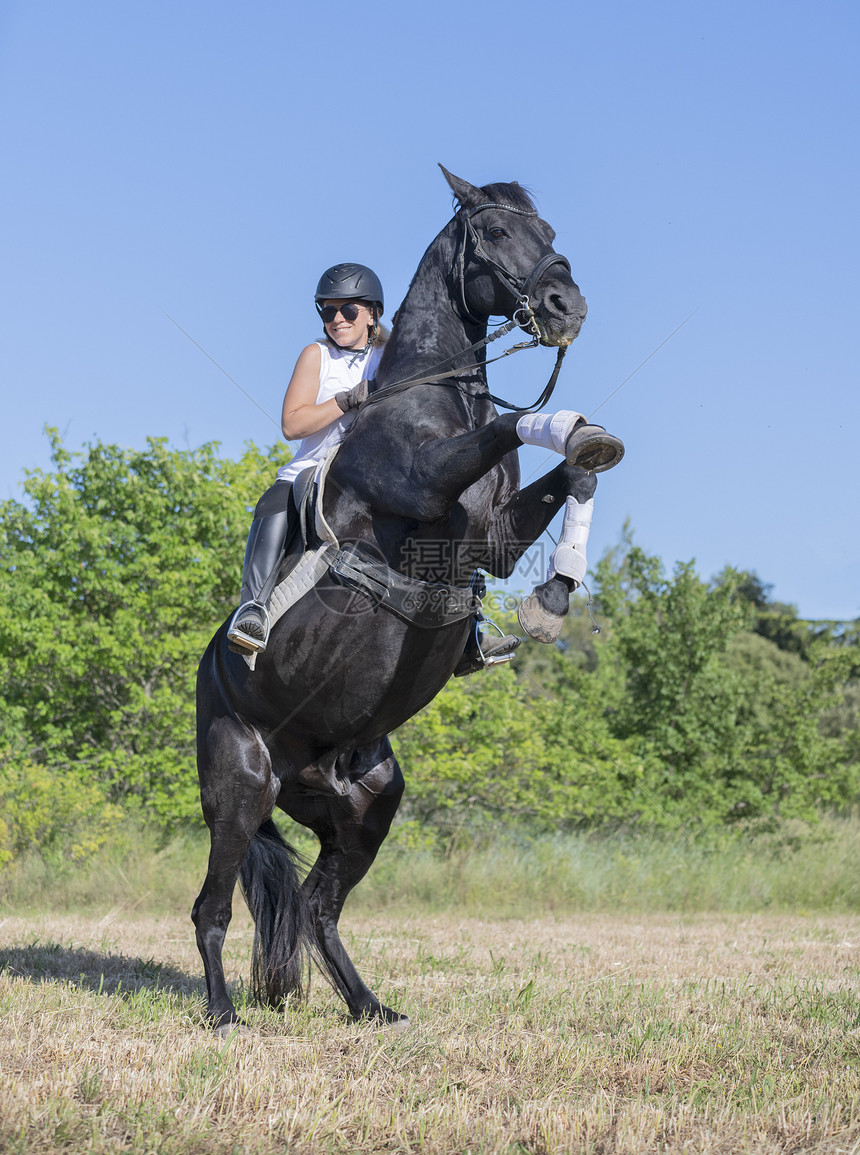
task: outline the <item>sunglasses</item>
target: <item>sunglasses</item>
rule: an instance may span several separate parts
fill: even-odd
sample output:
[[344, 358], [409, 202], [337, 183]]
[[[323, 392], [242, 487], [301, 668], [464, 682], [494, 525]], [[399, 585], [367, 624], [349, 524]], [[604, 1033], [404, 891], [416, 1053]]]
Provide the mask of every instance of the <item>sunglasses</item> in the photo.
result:
[[346, 322], [354, 322], [359, 315], [362, 306], [352, 302], [340, 306], [328, 305], [323, 306], [318, 304], [317, 307], [319, 314], [325, 324], [331, 323], [337, 316], [339, 312]]

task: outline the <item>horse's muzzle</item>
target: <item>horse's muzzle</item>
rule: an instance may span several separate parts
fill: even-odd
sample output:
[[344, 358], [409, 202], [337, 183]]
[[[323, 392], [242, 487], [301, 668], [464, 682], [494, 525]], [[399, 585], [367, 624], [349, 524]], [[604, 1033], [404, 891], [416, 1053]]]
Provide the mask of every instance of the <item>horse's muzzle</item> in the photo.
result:
[[584, 298], [580, 298], [580, 302], [573, 312], [560, 311], [543, 307], [537, 310], [535, 315], [540, 335], [540, 343], [545, 346], [558, 347], [568, 347], [579, 334], [587, 312], [587, 306]]
[[587, 313], [587, 304], [578, 287], [571, 279], [558, 277], [550, 280], [540, 295], [540, 299], [535, 311], [536, 320], [540, 331], [540, 343], [547, 346], [558, 347], [568, 347], [578, 335]]

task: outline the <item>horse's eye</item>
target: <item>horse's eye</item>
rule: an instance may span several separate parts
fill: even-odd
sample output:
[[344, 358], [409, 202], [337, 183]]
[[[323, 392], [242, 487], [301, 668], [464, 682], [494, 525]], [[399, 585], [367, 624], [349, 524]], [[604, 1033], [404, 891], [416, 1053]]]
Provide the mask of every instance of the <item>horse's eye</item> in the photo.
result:
[[496, 240], [500, 240], [508, 235], [504, 229], [500, 227], [489, 228], [489, 233], [492, 239]]

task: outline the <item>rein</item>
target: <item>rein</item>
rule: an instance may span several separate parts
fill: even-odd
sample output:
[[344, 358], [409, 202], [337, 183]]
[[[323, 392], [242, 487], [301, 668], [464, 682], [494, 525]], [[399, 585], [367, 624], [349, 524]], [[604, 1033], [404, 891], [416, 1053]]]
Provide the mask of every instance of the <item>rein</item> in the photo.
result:
[[[521, 216], [538, 216], [537, 210], [525, 210], [511, 205], [488, 202], [467, 210], [461, 209], [459, 214], [464, 226], [454, 268], [461, 312], [469, 320], [477, 324], [485, 324], [485, 320], [472, 314], [466, 299], [465, 279], [466, 251], [471, 239], [473, 256], [494, 270], [498, 278], [518, 302], [512, 319], [478, 341], [437, 363], [436, 368], [484, 347], [518, 327], [532, 334], [531, 341], [518, 343], [498, 356], [484, 361], [485, 366], [523, 349], [535, 347], [539, 344], [540, 333], [531, 304], [531, 295], [536, 285], [548, 268], [555, 264], [563, 264], [570, 274], [570, 264], [564, 256], [552, 252], [545, 255], [525, 277], [516, 277], [486, 254], [471, 218], [479, 212], [492, 208], [511, 212]], [[459, 384], [448, 379], [460, 375], [469, 367], [462, 366], [453, 369], [416, 378], [408, 378], [385, 386], [371, 394], [360, 407], [366, 406], [417, 385], [442, 384], [465, 391]], [[543, 407], [554, 391], [567, 348], [560, 345], [552, 374], [540, 397], [529, 406], [519, 407], [487, 391], [465, 394], [471, 397], [490, 400], [495, 404], [515, 412], [525, 412]]]

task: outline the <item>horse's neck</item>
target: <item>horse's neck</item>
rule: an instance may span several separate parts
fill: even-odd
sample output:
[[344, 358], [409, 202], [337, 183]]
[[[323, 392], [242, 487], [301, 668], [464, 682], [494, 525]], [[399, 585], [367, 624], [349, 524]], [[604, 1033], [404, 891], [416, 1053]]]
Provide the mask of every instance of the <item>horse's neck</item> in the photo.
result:
[[486, 327], [467, 322], [461, 317], [448, 280], [455, 254], [456, 236], [452, 222], [431, 244], [422, 260], [398, 312], [395, 324], [377, 373], [377, 380], [386, 383], [431, 373], [439, 366], [442, 370], [463, 366], [473, 366], [473, 379], [476, 383], [487, 380], [483, 363], [475, 364], [476, 353], [468, 354], [459, 362], [454, 355], [486, 336]]

